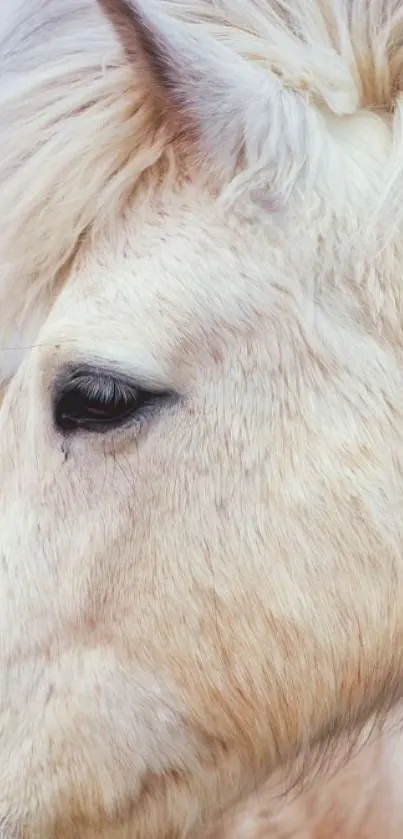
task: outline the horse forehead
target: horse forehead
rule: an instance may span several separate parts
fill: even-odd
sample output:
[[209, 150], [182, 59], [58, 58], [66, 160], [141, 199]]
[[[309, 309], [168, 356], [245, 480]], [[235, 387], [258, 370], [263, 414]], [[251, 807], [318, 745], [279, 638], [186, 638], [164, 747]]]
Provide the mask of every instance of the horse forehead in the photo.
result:
[[245, 311], [245, 305], [256, 295], [257, 287], [245, 280], [258, 279], [264, 287], [267, 283], [263, 248], [256, 247], [257, 233], [249, 226], [243, 226], [241, 241], [238, 221], [233, 217], [227, 220], [217, 215], [209, 219], [203, 211], [198, 219], [196, 206], [193, 213], [188, 208], [168, 218], [148, 216], [144, 222], [135, 213], [125, 225], [118, 225], [114, 236], [101, 238], [81, 253], [52, 313], [51, 320], [72, 321], [77, 334], [85, 323], [86, 330], [109, 330], [119, 327], [119, 337], [124, 342], [126, 326], [132, 338], [134, 328], [139, 340], [149, 340], [162, 331], [197, 329], [198, 325], [206, 327], [216, 321], [236, 323]]

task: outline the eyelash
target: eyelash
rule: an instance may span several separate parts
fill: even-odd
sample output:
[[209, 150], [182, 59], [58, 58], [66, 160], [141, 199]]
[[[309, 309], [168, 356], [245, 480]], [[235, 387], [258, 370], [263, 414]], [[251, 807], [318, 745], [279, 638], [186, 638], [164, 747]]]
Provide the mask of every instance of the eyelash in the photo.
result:
[[65, 434], [84, 431], [100, 434], [129, 425], [134, 421], [148, 418], [165, 403], [172, 400], [175, 394], [165, 391], [149, 391], [137, 385], [126, 377], [95, 368], [81, 368], [66, 370], [59, 378], [53, 400], [53, 412], [56, 429]]

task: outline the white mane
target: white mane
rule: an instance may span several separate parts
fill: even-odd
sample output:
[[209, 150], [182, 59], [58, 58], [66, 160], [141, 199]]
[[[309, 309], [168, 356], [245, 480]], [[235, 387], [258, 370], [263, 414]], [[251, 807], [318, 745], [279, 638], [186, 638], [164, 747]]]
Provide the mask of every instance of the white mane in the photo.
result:
[[[170, 136], [153, 104], [149, 79], [139, 61], [128, 62], [115, 34], [94, 0], [28, 0], [15, 4], [0, 28], [1, 83], [0, 88], [0, 185], [2, 201], [0, 224], [1, 259], [0, 270], [0, 335], [4, 344], [28, 313], [33, 318], [32, 302], [36, 301], [35, 317], [40, 320], [42, 306], [45, 312], [62, 271], [75, 252], [82, 237], [96, 225], [115, 220], [143, 173], [158, 161], [168, 160], [171, 149]], [[248, 146], [248, 122], [240, 127], [244, 148], [241, 185], [248, 184], [251, 172], [268, 171], [275, 157], [275, 180], [267, 197], [268, 204], [285, 200], [305, 169], [307, 144], [312, 152], [318, 144], [316, 159], [324, 159], [316, 120], [351, 114], [363, 107], [393, 109], [395, 150], [379, 206], [386, 230], [402, 216], [400, 196], [403, 169], [400, 80], [403, 57], [403, 5], [397, 0], [295, 0], [291, 3], [272, 0], [159, 0], [159, 7], [203, 29], [249, 61], [267, 70], [268, 78], [280, 77], [286, 85], [319, 105], [305, 125], [305, 132], [294, 131], [293, 149], [284, 148], [284, 119], [293, 123], [295, 103], [289, 106], [286, 91], [273, 97], [270, 132], [267, 137], [267, 119], [261, 143]], [[233, 141], [222, 125], [217, 139], [226, 154]], [[252, 108], [248, 120], [258, 119]]]

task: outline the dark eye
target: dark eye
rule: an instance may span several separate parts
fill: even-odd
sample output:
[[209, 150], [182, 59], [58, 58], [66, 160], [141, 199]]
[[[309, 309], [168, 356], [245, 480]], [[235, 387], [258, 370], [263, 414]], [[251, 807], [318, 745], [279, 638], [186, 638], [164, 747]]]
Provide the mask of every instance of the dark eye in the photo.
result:
[[54, 420], [58, 429], [64, 432], [73, 432], [81, 430], [100, 433], [104, 433], [129, 423], [135, 418], [139, 419], [157, 408], [163, 401], [172, 400], [174, 395], [168, 392], [152, 392], [137, 386], [127, 377], [90, 366], [82, 366], [65, 369], [56, 382], [53, 401]]

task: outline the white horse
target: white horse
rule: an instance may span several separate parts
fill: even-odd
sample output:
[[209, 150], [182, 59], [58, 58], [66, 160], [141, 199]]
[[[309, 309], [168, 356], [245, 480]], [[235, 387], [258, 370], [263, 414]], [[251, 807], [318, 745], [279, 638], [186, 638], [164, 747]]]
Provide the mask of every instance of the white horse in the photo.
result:
[[[3, 0], [0, 30], [0, 327], [4, 394], [0, 421], [0, 839], [191, 839], [227, 828], [238, 839], [254, 836], [401, 838], [403, 746], [394, 725], [403, 686], [403, 0], [99, 0]], [[331, 781], [319, 780], [345, 760], [354, 743], [364, 750]], [[301, 778], [312, 783], [304, 798], [298, 785], [288, 806], [278, 795]], [[217, 820], [251, 795], [236, 824]]]

